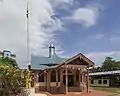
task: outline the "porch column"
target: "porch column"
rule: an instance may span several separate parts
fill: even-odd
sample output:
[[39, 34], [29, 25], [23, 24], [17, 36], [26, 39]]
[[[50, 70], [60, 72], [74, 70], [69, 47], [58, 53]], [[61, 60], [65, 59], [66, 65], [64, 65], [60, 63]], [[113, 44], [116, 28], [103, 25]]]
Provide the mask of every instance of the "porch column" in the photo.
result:
[[56, 86], [58, 86], [58, 70], [56, 70]]
[[76, 70], [74, 70], [74, 85], [76, 85]]
[[37, 86], [36, 86], [38, 82], [38, 72], [36, 71], [34, 75], [34, 85], [35, 89]]
[[68, 96], [68, 71], [67, 64], [65, 62], [65, 69], [66, 67], [65, 71], [66, 81], [66, 96]]
[[47, 90], [47, 74], [45, 72], [44, 77], [44, 82]]
[[81, 77], [81, 70], [79, 70], [79, 83], [78, 83], [80, 87]]
[[87, 87], [87, 94], [89, 91], [89, 66], [87, 69], [87, 81], [86, 79]]
[[84, 82], [84, 73], [82, 71], [81, 75], [82, 79], [81, 78], [82, 81], [80, 82]]
[[49, 78], [48, 74], [49, 76], [49, 72], [47, 72], [47, 83], [46, 82], [47, 86], [47, 92], [49, 89], [49, 83], [48, 85], [49, 79], [48, 78]]
[[50, 81], [51, 83], [50, 79], [51, 79], [50, 75], [50, 71], [48, 71], [47, 78], [47, 91], [50, 91]]
[[63, 70], [60, 70], [60, 86], [64, 85], [63, 84]]

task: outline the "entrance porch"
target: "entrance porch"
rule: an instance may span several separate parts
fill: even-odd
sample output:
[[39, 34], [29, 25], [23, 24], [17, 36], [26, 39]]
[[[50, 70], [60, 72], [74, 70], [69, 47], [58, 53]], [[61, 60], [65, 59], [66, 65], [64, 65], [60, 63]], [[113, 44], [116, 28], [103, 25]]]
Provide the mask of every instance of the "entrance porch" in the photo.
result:
[[[60, 69], [62, 70], [56, 70], [58, 71], [53, 70], [49, 70], [48, 73], [45, 74], [45, 73], [39, 76], [36, 85], [35, 85], [37, 90], [42, 91], [47, 91], [53, 93], [64, 93], [66, 90], [66, 76], [64, 72], [65, 72], [65, 69]], [[85, 76], [86, 74], [85, 72], [81, 72], [81, 70], [72, 69], [68, 69], [68, 91], [71, 92], [79, 92], [83, 91], [84, 87], [85, 89], [87, 85], [86, 86], [86, 81], [87, 77]], [[39, 74], [41, 73], [40, 71]]]

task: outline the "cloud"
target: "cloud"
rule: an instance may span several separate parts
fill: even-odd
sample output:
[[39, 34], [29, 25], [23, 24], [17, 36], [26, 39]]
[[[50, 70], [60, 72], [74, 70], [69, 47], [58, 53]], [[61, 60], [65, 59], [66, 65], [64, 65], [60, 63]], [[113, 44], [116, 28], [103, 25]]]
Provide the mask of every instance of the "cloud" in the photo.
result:
[[[25, 5], [25, 0], [4, 0], [3, 3], [0, 4], [0, 35], [0, 50], [6, 49], [11, 51], [17, 55], [17, 60], [19, 63], [21, 67], [25, 67], [26, 61], [26, 18], [25, 16], [26, 12], [25, 8], [26, 4]], [[54, 18], [56, 19], [51, 18], [52, 15], [55, 15], [54, 11], [51, 5], [48, 1], [49, 0], [29, 0], [30, 2], [30, 16], [29, 25], [30, 39], [30, 43], [31, 53], [35, 55], [47, 55], [48, 53], [48, 44], [51, 43], [58, 43], [55, 37], [56, 33], [56, 30], [61, 30], [63, 24], [59, 18]], [[56, 45], [58, 51], [61, 47], [57, 46]], [[61, 48], [60, 50], [62, 50]]]
[[81, 8], [77, 9], [74, 13], [73, 18], [74, 22], [80, 23], [86, 26], [91, 26], [95, 24], [96, 22], [97, 16], [95, 11], [87, 8]]
[[98, 34], [93, 34], [89, 36], [88, 35], [88, 39], [93, 39], [100, 40], [104, 38], [104, 34], [100, 33], [96, 33]]
[[102, 34], [97, 34], [96, 33], [95, 38], [99, 40], [100, 39], [104, 38], [104, 35]]
[[107, 56], [112, 57], [114, 58], [112, 59], [119, 60], [120, 62], [120, 51], [113, 51], [109, 52], [94, 52], [86, 54], [87, 57], [94, 61], [96, 66], [101, 66], [101, 65], [105, 59], [105, 57], [109, 57]]
[[[31, 0], [31, 6], [33, 6], [34, 6], [34, 8], [32, 7], [31, 10], [31, 21], [32, 21], [30, 29], [31, 30], [31, 34], [35, 33], [33, 34], [35, 35], [30, 35], [32, 36], [31, 39], [32, 43], [31, 44], [32, 49], [34, 54], [37, 55], [41, 54], [44, 55], [48, 53], [47, 50], [49, 50], [44, 47], [49, 45], [48, 44], [53, 42], [55, 41], [54, 39], [55, 33], [56, 35], [55, 30], [57, 30], [62, 29], [62, 25], [63, 25], [61, 21], [60, 22], [59, 18], [54, 17], [54, 19], [50, 17], [53, 15], [54, 15], [54, 11], [51, 6], [49, 2], [46, 1], [48, 0], [43, 1], [42, 0], [42, 4], [40, 4], [41, 1], [38, 0], [38, 2], [34, 1]], [[38, 10], [41, 9], [43, 10]], [[36, 37], [33, 37], [34, 36]]]
[[96, 5], [97, 6], [93, 5], [89, 5], [88, 7], [88, 5], [84, 7], [79, 7], [78, 9], [74, 10], [72, 15], [64, 18], [67, 19], [69, 21], [80, 24], [86, 27], [90, 27], [96, 24], [97, 24], [97, 23], [100, 13], [101, 10], [99, 9], [102, 7], [100, 7]]
[[120, 36], [113, 36], [113, 35], [109, 38], [110, 42], [114, 43], [118, 43], [120, 40]]
[[4, 0], [0, 0], [0, 3], [4, 2], [2, 1]]
[[[64, 7], [64, 9], [66, 5], [72, 5], [74, 1], [75, 0], [49, 0], [52, 5], [54, 8], [56, 7], [60, 8], [58, 7], [62, 8]], [[62, 6], [63, 7], [61, 7], [61, 6]]]

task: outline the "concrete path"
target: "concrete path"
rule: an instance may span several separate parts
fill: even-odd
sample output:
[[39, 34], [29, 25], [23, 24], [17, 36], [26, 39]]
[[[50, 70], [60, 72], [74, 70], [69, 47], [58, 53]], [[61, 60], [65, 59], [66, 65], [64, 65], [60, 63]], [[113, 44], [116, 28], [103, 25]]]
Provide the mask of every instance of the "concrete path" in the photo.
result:
[[45, 94], [35, 94], [35, 96], [48, 96]]
[[[116, 96], [115, 93], [111, 93], [100, 91], [95, 90], [91, 90], [89, 93], [83, 92], [69, 92], [68, 96]], [[51, 94], [46, 92], [41, 94], [46, 94], [48, 96], [65, 96], [65, 94]], [[38, 96], [39, 96], [39, 95], [35, 95]], [[42, 95], [40, 95], [40, 96], [41, 96]]]
[[[92, 90], [88, 93], [83, 93], [79, 96], [110, 96], [114, 93], [110, 93], [101, 91]], [[74, 96], [75, 96], [75, 95], [74, 94]]]

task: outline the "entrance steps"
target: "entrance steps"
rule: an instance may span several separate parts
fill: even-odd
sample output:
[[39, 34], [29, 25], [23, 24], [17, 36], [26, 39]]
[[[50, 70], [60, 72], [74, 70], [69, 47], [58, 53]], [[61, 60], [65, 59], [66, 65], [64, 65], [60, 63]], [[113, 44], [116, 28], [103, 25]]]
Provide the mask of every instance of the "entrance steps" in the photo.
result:
[[[68, 87], [68, 92], [81, 92], [81, 91], [80, 87], [74, 86], [70, 86], [72, 87]], [[58, 92], [61, 93], [65, 93], [66, 91], [66, 87], [65, 86], [61, 86], [60, 88], [59, 86]]]
[[68, 91], [71, 92], [81, 92], [80, 87], [74, 86], [72, 87], [68, 87]]
[[61, 93], [65, 93], [65, 86], [62, 86], [58, 88], [58, 92]]

